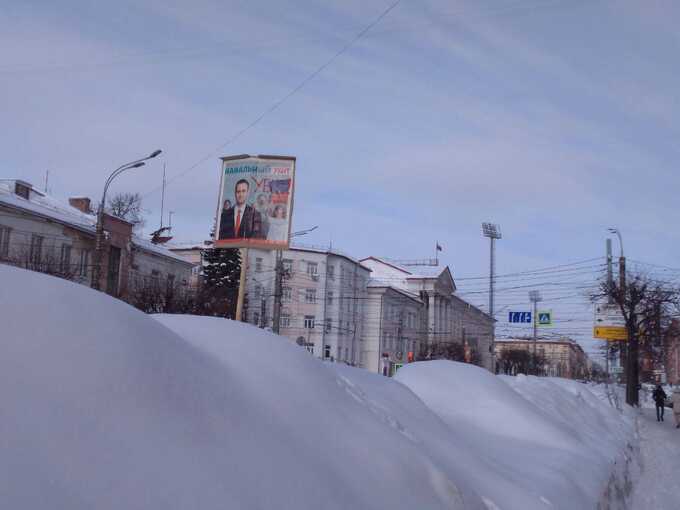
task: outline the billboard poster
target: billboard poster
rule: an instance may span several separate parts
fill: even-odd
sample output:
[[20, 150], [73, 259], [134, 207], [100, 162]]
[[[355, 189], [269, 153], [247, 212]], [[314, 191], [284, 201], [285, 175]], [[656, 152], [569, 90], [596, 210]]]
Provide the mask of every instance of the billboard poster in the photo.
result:
[[282, 156], [244, 156], [223, 157], [216, 220], [216, 238], [214, 246], [220, 248], [241, 248], [288, 249], [292, 215], [295, 165], [295, 158]]

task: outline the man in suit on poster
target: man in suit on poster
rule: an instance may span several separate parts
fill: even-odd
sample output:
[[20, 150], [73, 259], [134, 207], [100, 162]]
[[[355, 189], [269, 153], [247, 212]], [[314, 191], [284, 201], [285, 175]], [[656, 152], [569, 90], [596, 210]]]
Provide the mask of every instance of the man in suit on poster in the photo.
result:
[[227, 209], [223, 209], [220, 219], [219, 240], [244, 238], [251, 239], [264, 239], [261, 214], [252, 206], [247, 204], [247, 199], [249, 194], [250, 184], [246, 179], [240, 179], [236, 184], [234, 189], [235, 205]]

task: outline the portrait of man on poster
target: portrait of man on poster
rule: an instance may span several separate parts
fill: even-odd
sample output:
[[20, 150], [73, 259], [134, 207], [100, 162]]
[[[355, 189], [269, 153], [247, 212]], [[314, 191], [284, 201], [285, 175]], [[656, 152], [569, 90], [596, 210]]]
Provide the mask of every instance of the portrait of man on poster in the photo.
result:
[[223, 209], [220, 217], [219, 240], [236, 239], [240, 238], [249, 239], [263, 239], [265, 238], [262, 226], [262, 220], [261, 213], [252, 206], [247, 203], [248, 198], [250, 191], [250, 182], [245, 179], [241, 179], [236, 182], [234, 190], [234, 206]]

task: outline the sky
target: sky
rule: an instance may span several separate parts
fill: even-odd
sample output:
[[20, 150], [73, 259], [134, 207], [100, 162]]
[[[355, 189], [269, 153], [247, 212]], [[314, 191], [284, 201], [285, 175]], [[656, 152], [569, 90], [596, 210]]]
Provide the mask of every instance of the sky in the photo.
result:
[[[210, 233], [216, 204], [221, 156], [239, 154], [283, 154], [297, 157], [294, 229], [319, 227], [303, 240], [312, 245], [332, 245], [359, 258], [370, 255], [412, 260], [433, 257], [435, 242], [441, 244], [440, 262], [451, 267], [461, 295], [486, 308], [486, 285], [474, 278], [488, 274], [488, 240], [481, 236], [481, 222], [500, 223], [503, 237], [497, 244], [497, 271], [500, 275], [577, 263], [553, 278], [508, 277], [496, 295], [500, 334], [515, 331], [505, 323], [507, 311], [528, 309], [527, 287], [535, 283], [558, 321], [550, 334], [570, 334], [588, 343], [591, 313], [582, 296], [601, 271], [608, 226], [620, 228], [630, 268], [644, 270], [677, 265], [679, 211], [675, 197], [680, 181], [674, 166], [679, 151], [680, 77], [678, 59], [680, 5], [673, 1], [551, 0], [444, 1], [440, 0], [363, 1], [247, 1], [45, 2], [0, 0], [0, 90], [2, 177], [22, 178], [42, 189], [49, 170], [48, 190], [58, 198], [84, 194], [98, 201], [107, 175], [121, 164], [162, 148], [163, 155], [142, 168], [120, 175], [110, 190], [142, 192], [148, 232], [159, 226], [163, 165], [168, 175], [164, 212], [172, 211], [173, 233], [177, 241], [201, 241]], [[332, 58], [373, 23], [367, 32], [336, 58]]]

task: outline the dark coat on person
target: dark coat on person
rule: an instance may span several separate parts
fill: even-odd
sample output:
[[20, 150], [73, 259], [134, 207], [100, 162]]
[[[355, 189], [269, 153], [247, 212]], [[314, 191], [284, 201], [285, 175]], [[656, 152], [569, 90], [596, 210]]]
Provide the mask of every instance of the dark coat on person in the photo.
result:
[[656, 404], [660, 406], [663, 406], [665, 401], [667, 397], [667, 395], [662, 388], [658, 387], [653, 391], [652, 396]]
[[262, 227], [262, 219], [261, 214], [250, 205], [246, 205], [241, 220], [238, 235], [235, 234], [235, 226], [234, 207], [222, 211], [220, 219], [220, 227], [218, 239], [250, 238], [255, 239], [262, 239], [265, 237]]

